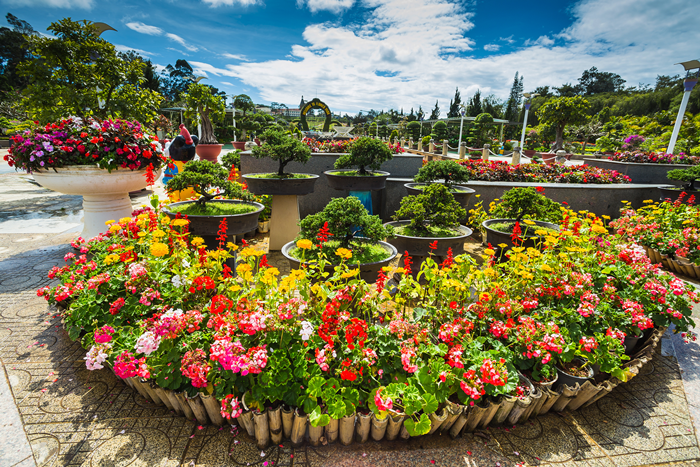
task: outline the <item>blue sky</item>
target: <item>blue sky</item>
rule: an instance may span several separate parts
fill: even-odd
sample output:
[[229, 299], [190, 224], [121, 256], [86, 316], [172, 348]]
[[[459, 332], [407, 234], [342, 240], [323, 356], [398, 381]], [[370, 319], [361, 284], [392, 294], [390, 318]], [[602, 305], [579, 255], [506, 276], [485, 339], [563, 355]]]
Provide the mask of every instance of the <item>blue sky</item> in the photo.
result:
[[256, 103], [281, 102], [296, 108], [302, 94], [307, 100], [318, 96], [335, 112], [354, 112], [371, 109], [432, 108], [438, 99], [444, 116], [457, 85], [464, 100], [477, 90], [506, 99], [516, 70], [523, 76], [526, 92], [542, 85], [558, 86], [566, 82], [575, 83], [582, 71], [593, 66], [622, 75], [628, 85], [653, 84], [657, 74], [679, 74], [683, 69], [673, 63], [700, 57], [700, 29], [695, 24], [700, 14], [700, 0], [593, 0], [528, 2], [507, 0], [191, 0], [172, 1], [28, 0], [0, 0], [2, 19], [9, 11], [44, 33], [50, 22], [66, 17], [106, 22], [119, 31], [106, 31], [103, 36], [122, 50], [134, 49], [162, 67], [184, 58], [212, 84], [232, 95], [247, 92]]

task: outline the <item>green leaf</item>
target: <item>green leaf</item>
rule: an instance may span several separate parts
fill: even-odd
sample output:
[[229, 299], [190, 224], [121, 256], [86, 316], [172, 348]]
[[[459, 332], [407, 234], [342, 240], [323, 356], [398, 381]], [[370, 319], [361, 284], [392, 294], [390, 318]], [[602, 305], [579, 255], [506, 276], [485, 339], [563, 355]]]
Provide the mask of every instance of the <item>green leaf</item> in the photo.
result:
[[408, 432], [412, 436], [421, 436], [427, 434], [430, 430], [431, 424], [429, 418], [424, 412], [417, 423], [412, 419], [408, 419], [403, 422]]
[[359, 393], [357, 389], [351, 388], [343, 388], [342, 393], [343, 396], [346, 400], [354, 405], [357, 405], [359, 401]]
[[413, 309], [414, 312], [413, 321], [416, 322], [420, 321], [426, 314], [427, 310], [423, 308], [418, 307]]
[[309, 420], [310, 424], [314, 427], [325, 426], [329, 424], [330, 420], [330, 416], [327, 414], [323, 414], [321, 410], [320, 406], [316, 406], [316, 407], [313, 411], [309, 413]]
[[347, 410], [346, 404], [341, 398], [337, 398], [331, 401], [326, 401], [328, 406], [328, 413], [332, 419], [339, 419], [346, 416]]
[[304, 401], [302, 407], [304, 411], [304, 412], [309, 413], [313, 412], [318, 406], [318, 404], [315, 398], [311, 398], [307, 397]]
[[323, 392], [323, 388], [325, 381], [322, 377], [313, 377], [309, 382], [307, 390], [307, 393], [314, 397], [320, 397]]
[[438, 409], [438, 402], [436, 398], [433, 394], [427, 393], [422, 396], [423, 400], [423, 411], [428, 414], [433, 413]]

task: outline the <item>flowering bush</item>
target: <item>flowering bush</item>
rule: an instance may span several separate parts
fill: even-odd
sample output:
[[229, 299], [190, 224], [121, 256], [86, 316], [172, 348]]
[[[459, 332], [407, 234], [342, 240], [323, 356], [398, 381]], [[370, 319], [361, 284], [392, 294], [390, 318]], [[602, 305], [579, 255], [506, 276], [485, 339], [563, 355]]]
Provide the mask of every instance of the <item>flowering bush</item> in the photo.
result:
[[630, 177], [613, 170], [608, 170], [584, 165], [572, 166], [566, 166], [559, 164], [525, 164], [511, 165], [506, 162], [500, 161], [466, 160], [459, 161], [469, 170], [469, 179], [481, 181], [502, 181], [548, 183], [571, 183], [594, 184], [631, 183]]
[[149, 167], [153, 170], [160, 168], [164, 161], [162, 149], [156, 137], [147, 133], [140, 123], [135, 121], [82, 119], [77, 117], [70, 117], [63, 120], [43, 126], [36, 126], [31, 129], [12, 136], [9, 152], [4, 158], [9, 165], [28, 172], [75, 165], [96, 165], [106, 170], [124, 169], [137, 170]]
[[639, 152], [623, 152], [610, 156], [610, 160], [624, 162], [660, 164], [681, 164], [696, 165], [700, 163], [700, 157], [687, 155], [683, 153], [677, 155], [673, 154], [668, 154], [649, 152], [651, 153]]
[[[280, 404], [302, 407], [316, 427], [360, 410], [373, 410], [380, 418], [392, 411], [406, 414], [405, 426], [411, 435], [426, 434], [430, 427], [429, 416], [448, 400], [470, 405], [486, 397], [520, 394], [518, 369], [538, 380], [552, 379], [557, 364], [582, 356], [617, 378], [625, 380], [623, 337], [673, 323], [682, 332], [692, 325], [690, 303], [697, 298], [694, 290], [650, 262], [641, 249], [624, 236], [609, 235], [600, 220], [591, 214], [565, 213], [560, 232], [547, 236], [541, 250], [514, 248], [509, 262], [497, 263], [490, 249], [482, 269], [468, 256], [447, 256], [439, 266], [431, 257], [424, 261], [417, 279], [399, 267], [400, 282], [391, 293], [386, 289], [387, 271], [381, 270], [376, 286], [369, 286], [341, 264], [331, 275], [313, 266], [283, 275], [268, 263], [264, 252], [244, 245], [234, 272], [225, 263], [237, 246], [229, 244], [207, 252], [198, 238], [189, 236], [187, 218], [170, 219], [149, 207], [110, 224], [107, 232], [86, 243], [80, 238], [73, 243], [80, 253], [66, 255], [67, 265], [49, 272], [61, 284], [38, 291], [51, 302], [63, 305], [62, 316], [72, 339], [80, 338], [87, 351], [86, 364], [90, 370], [110, 365], [118, 376], [149, 378], [165, 389], [213, 394], [220, 400], [224, 418], [240, 416], [242, 397], [254, 409]], [[348, 257], [341, 247], [335, 254]]]

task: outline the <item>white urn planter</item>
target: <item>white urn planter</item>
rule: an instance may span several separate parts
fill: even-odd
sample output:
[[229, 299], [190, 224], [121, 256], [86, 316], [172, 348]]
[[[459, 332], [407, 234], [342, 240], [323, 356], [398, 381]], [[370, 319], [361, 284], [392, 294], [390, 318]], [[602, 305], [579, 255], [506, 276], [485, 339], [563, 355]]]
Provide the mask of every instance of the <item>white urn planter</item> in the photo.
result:
[[[83, 197], [84, 227], [81, 236], [87, 240], [96, 236], [106, 230], [105, 222], [109, 220], [117, 221], [124, 217], [130, 217], [133, 210], [129, 196], [129, 192], [141, 190], [146, 187], [146, 169], [134, 171], [126, 169], [114, 170], [110, 173], [106, 170], [93, 166], [68, 166], [60, 168], [33, 172], [34, 180], [42, 186], [54, 191], [69, 195], [78, 195]], [[159, 178], [160, 170], [154, 172], [155, 180]]]

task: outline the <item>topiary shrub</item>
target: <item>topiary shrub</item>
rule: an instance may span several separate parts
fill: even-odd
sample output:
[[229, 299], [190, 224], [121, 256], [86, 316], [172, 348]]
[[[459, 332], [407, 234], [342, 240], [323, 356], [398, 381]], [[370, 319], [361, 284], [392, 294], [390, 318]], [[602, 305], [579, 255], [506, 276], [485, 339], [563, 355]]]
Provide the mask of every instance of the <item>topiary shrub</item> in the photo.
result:
[[279, 162], [279, 166], [277, 174], [278, 178], [286, 178], [291, 175], [284, 172], [285, 166], [290, 162], [307, 163], [311, 156], [311, 151], [307, 145], [296, 139], [290, 137], [283, 132], [275, 130], [265, 130], [260, 138], [264, 143], [260, 146], [253, 147], [252, 152], [252, 156], [259, 159], [267, 157]]
[[254, 196], [239, 184], [228, 180], [229, 173], [223, 166], [204, 160], [192, 161], [185, 164], [184, 169], [172, 178], [165, 187], [168, 192], [181, 191], [190, 188], [194, 190], [200, 197], [197, 202], [204, 208], [208, 202], [219, 196], [229, 199], [238, 199], [246, 201], [250, 201], [254, 200]]
[[700, 189], [696, 184], [697, 181], [700, 180], [700, 166], [696, 165], [691, 167], [687, 169], [676, 169], [672, 170], [667, 173], [667, 178], [670, 180], [675, 180], [679, 181], [686, 182], [683, 186], [684, 189], [691, 190], [696, 190]]
[[447, 125], [444, 121], [437, 121], [433, 126], [431, 135], [436, 142], [441, 145], [443, 140], [447, 139], [448, 134], [448, 130]]
[[518, 222], [524, 218], [529, 219], [557, 223], [563, 219], [563, 215], [561, 209], [561, 205], [541, 194], [537, 191], [545, 192], [543, 188], [523, 187], [509, 189], [503, 196], [501, 202], [490, 209], [490, 218], [516, 219]]
[[429, 237], [435, 235], [436, 230], [455, 230], [459, 225], [459, 221], [466, 216], [466, 211], [454, 198], [445, 185], [441, 184], [432, 184], [425, 188], [421, 194], [404, 197], [401, 201], [400, 207], [395, 214], [394, 219], [411, 219], [405, 232], [411, 235], [422, 237]]
[[435, 160], [429, 162], [421, 167], [418, 172], [414, 177], [414, 182], [427, 183], [433, 183], [439, 180], [443, 180], [442, 184], [446, 186], [448, 189], [452, 189], [452, 185], [456, 183], [465, 183], [469, 181], [469, 170], [464, 166], [454, 161], [446, 160]]
[[359, 175], [368, 175], [367, 168], [374, 170], [378, 170], [384, 162], [391, 160], [393, 158], [393, 154], [389, 148], [381, 141], [367, 137], [363, 137], [356, 140], [351, 147], [349, 153], [343, 154], [336, 160], [334, 167], [338, 169], [356, 167], [358, 168]]

